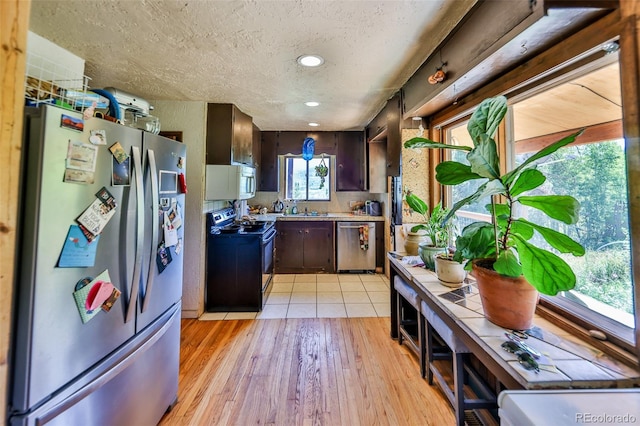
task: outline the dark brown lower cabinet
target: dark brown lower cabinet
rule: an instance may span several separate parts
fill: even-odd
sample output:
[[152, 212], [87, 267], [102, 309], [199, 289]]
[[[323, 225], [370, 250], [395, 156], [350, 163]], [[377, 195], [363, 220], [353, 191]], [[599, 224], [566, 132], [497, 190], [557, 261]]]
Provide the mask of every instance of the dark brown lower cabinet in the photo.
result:
[[275, 241], [275, 273], [307, 273], [324, 272], [331, 273], [335, 272], [334, 221], [277, 221], [276, 225], [277, 233]]

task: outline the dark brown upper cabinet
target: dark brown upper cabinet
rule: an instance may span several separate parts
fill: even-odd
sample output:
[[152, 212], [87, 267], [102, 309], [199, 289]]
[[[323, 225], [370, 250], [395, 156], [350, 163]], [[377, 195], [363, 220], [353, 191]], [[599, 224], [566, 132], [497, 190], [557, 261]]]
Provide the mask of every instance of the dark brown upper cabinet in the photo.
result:
[[254, 165], [253, 156], [253, 127], [252, 118], [232, 104], [215, 104], [209, 103], [207, 111], [206, 163], [207, 164], [237, 164]]
[[399, 92], [391, 98], [380, 112], [369, 124], [366, 129], [366, 133], [368, 145], [374, 143], [382, 143], [386, 144], [386, 176], [400, 176], [401, 152], [401, 125], [402, 103], [401, 93]]
[[265, 131], [261, 133], [261, 149], [259, 173], [259, 191], [276, 192], [279, 190], [279, 167], [277, 147], [278, 143], [278, 132], [274, 131]]
[[315, 141], [315, 155], [325, 154], [330, 155], [336, 155], [336, 191], [366, 191], [366, 166], [364, 132], [353, 131], [349, 132], [315, 132], [293, 131], [266, 131], [261, 133], [261, 156], [259, 176], [260, 184], [260, 191], [275, 192], [279, 190], [279, 169], [278, 155], [284, 155], [288, 154], [301, 155], [303, 142], [306, 137], [312, 137]]
[[338, 139], [337, 143], [336, 166], [336, 191], [366, 191], [366, 177], [364, 132], [352, 131], [354, 132], [336, 132]]
[[253, 123], [252, 144], [252, 156], [253, 164], [256, 169], [257, 182], [257, 186], [256, 190], [261, 192], [260, 179], [262, 167], [262, 158], [261, 150], [262, 146], [261, 133], [260, 129]]
[[302, 147], [304, 139], [307, 137], [307, 132], [301, 131], [277, 131], [278, 136], [277, 149], [278, 154], [283, 155], [289, 154], [298, 155], [302, 154]]

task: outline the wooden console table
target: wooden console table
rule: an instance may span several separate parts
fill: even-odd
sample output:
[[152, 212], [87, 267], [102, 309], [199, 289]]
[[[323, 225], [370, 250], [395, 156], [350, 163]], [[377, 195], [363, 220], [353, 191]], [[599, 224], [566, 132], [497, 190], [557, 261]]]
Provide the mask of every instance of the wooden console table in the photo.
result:
[[[516, 356], [503, 350], [500, 345], [506, 340], [505, 331], [509, 331], [493, 324], [484, 317], [480, 300], [476, 287], [470, 284], [455, 290], [440, 284], [434, 273], [419, 266], [412, 266], [402, 263], [402, 253], [389, 252], [391, 283], [397, 274], [418, 292], [419, 296], [465, 344], [473, 353], [501, 383], [507, 389], [629, 388], [640, 386], [640, 368], [632, 368], [610, 357], [586, 342], [570, 334], [537, 315], [534, 320], [533, 336], [527, 338], [526, 343], [550, 358], [557, 371], [549, 371], [541, 369], [538, 373], [524, 369], [518, 362]], [[391, 284], [391, 337], [397, 340], [398, 334], [396, 322], [397, 293]]]

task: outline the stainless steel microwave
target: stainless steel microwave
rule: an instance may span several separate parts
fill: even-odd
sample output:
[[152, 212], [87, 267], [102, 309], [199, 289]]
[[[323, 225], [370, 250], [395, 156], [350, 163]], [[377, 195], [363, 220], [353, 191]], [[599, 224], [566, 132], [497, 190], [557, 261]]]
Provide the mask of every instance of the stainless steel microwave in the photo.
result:
[[256, 173], [255, 168], [243, 165], [206, 165], [205, 200], [243, 200], [251, 198], [255, 196], [256, 184]]

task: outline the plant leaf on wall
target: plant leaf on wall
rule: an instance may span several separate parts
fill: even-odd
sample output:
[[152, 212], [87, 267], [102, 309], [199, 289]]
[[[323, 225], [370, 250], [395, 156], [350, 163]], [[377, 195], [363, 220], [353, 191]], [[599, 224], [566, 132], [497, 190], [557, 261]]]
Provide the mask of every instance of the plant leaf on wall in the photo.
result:
[[455, 185], [470, 180], [483, 178], [483, 177], [471, 171], [471, 166], [453, 161], [446, 161], [436, 165], [436, 179], [441, 183], [445, 185]]
[[408, 192], [405, 197], [407, 203], [412, 210], [424, 216], [426, 216], [428, 212], [428, 205], [422, 200], [411, 192]]
[[438, 148], [460, 150], [466, 151], [470, 151], [473, 149], [467, 146], [461, 145], [449, 145], [440, 143], [427, 139], [419, 137], [415, 137], [405, 142], [404, 147], [407, 148]]

